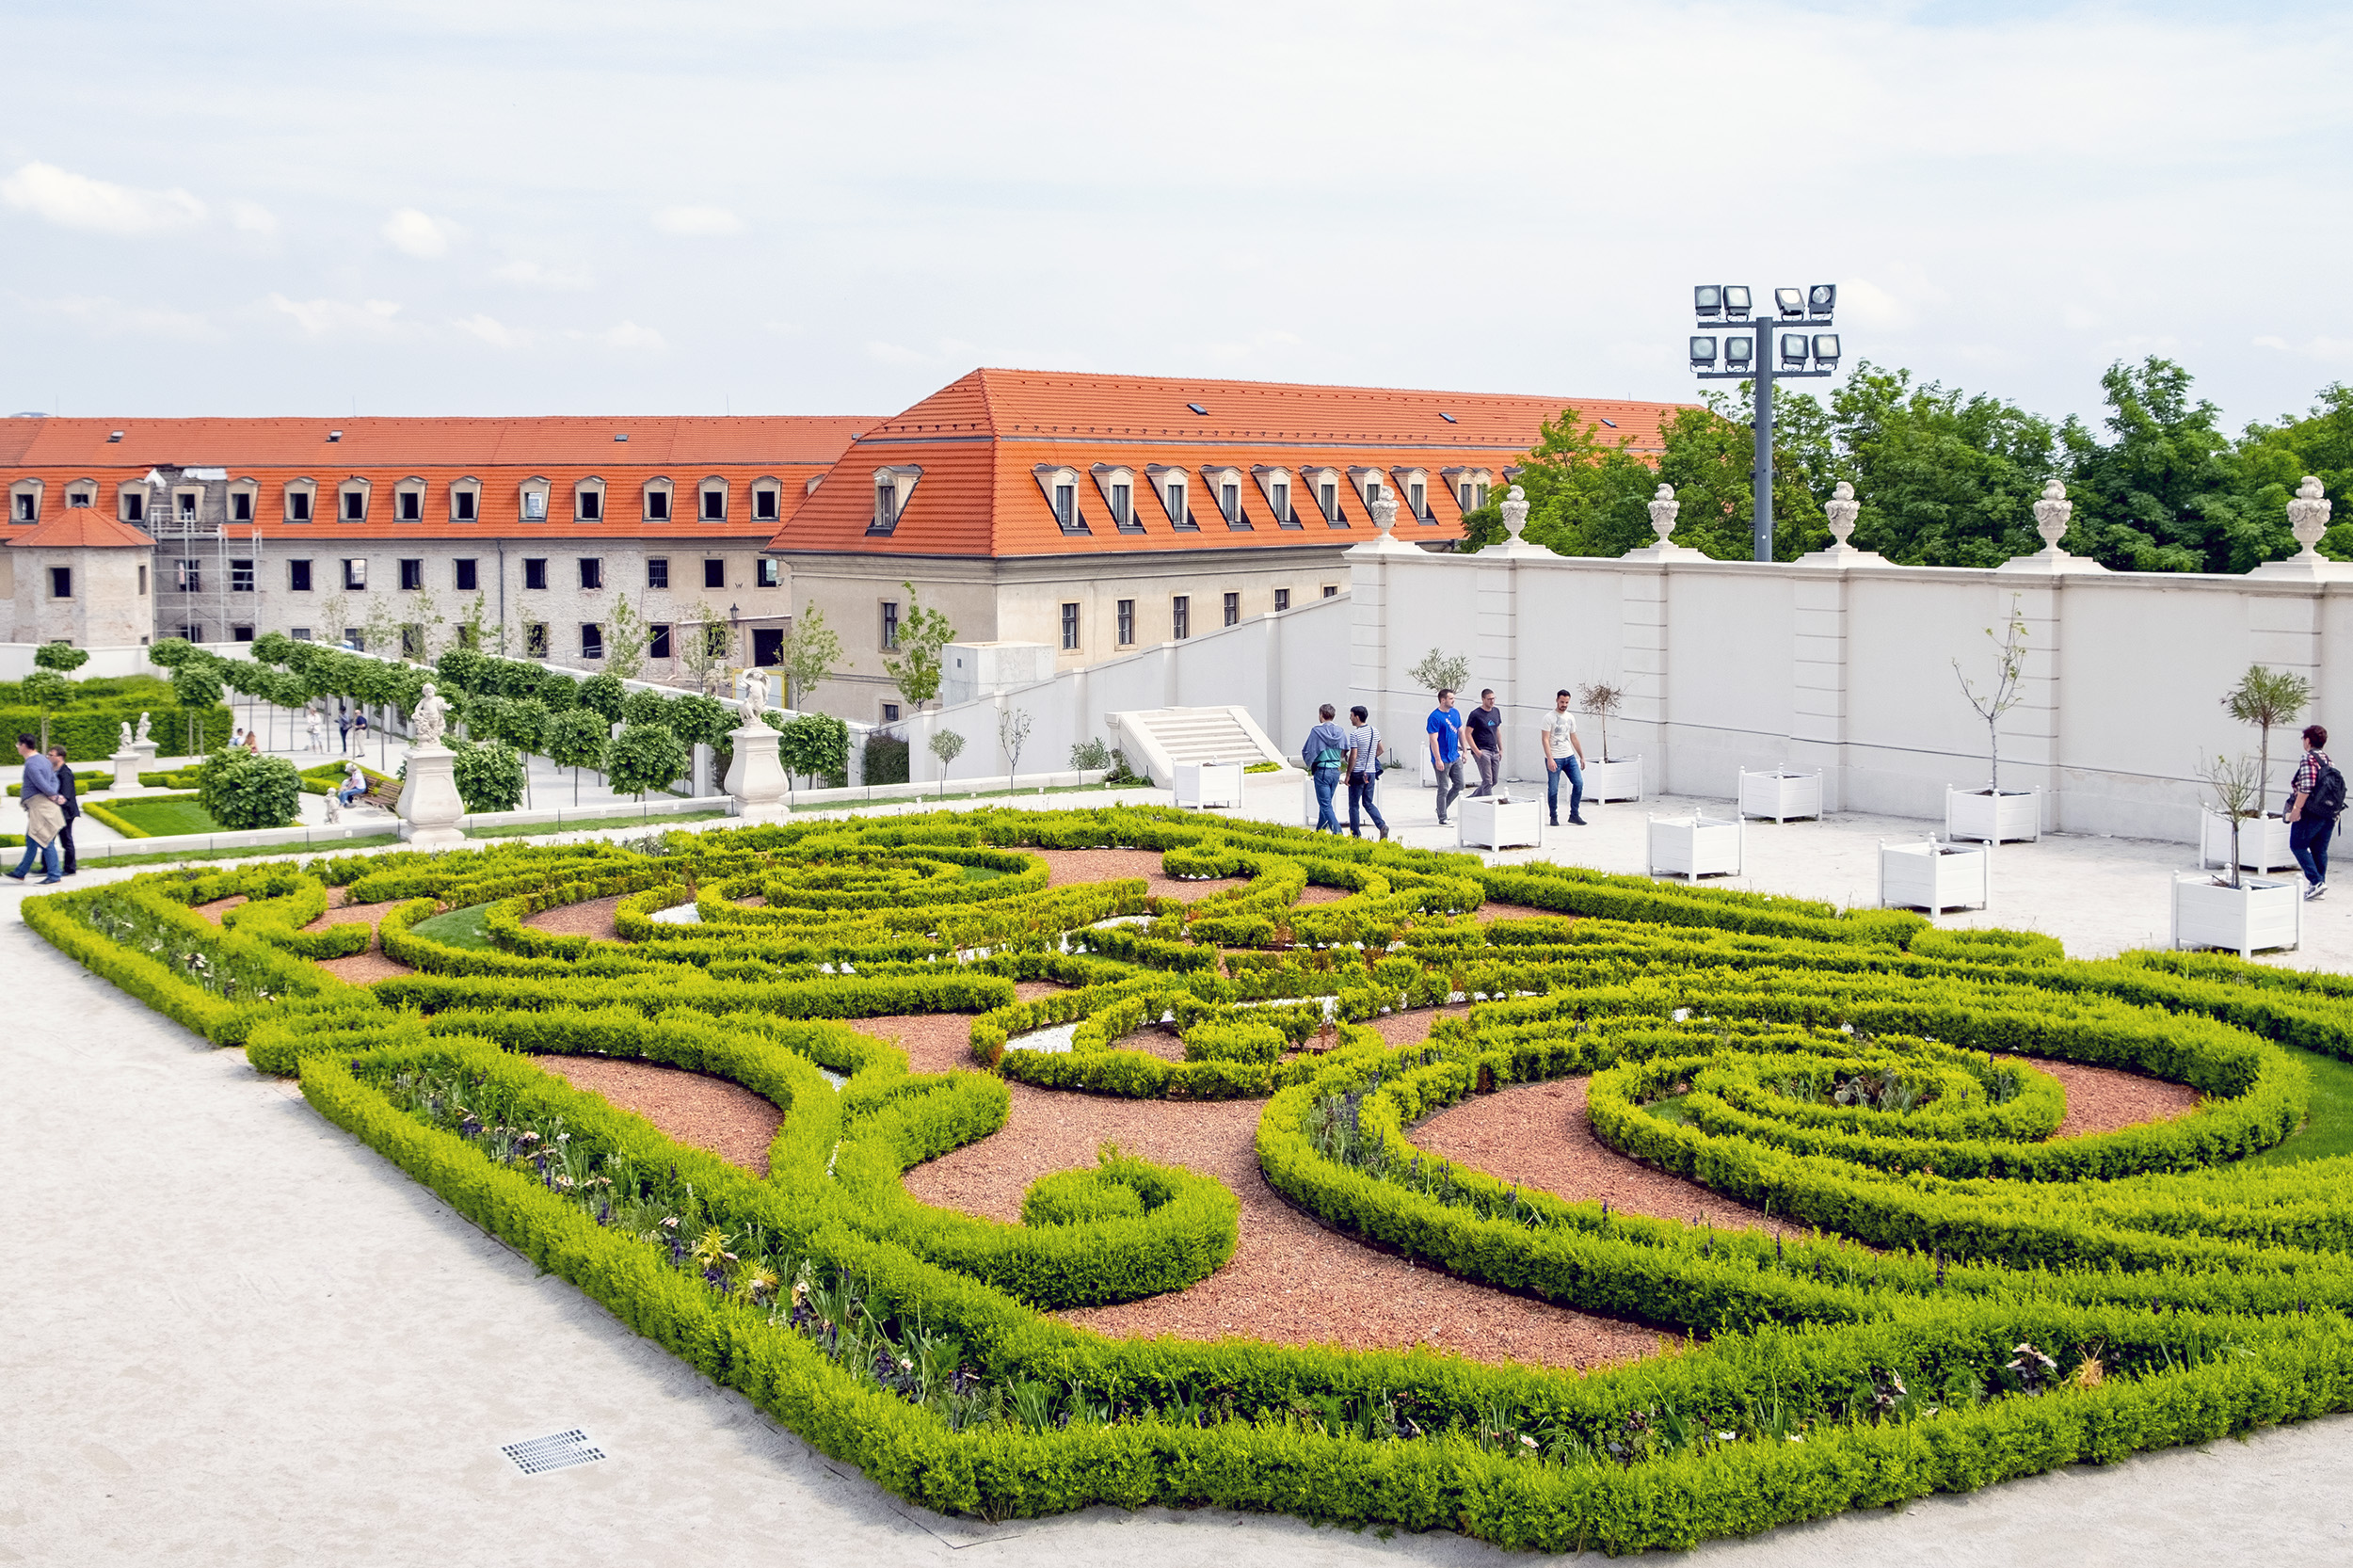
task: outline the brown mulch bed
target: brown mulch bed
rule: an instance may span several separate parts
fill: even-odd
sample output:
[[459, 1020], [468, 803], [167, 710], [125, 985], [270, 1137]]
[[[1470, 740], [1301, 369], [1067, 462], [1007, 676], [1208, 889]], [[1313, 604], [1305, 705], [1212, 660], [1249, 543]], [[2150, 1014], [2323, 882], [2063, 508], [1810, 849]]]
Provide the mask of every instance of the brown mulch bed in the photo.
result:
[[534, 1055], [532, 1062], [580, 1089], [599, 1094], [610, 1103], [641, 1115], [677, 1142], [706, 1150], [763, 1178], [769, 1173], [768, 1150], [783, 1120], [780, 1110], [761, 1096], [727, 1080], [646, 1063], [600, 1057]]
[[318, 967], [351, 984], [364, 985], [379, 980], [415, 973], [412, 968], [390, 958], [374, 948], [367, 952], [336, 959], [314, 960]]
[[970, 1014], [934, 1014], [930, 1015], [890, 1016], [843, 1020], [861, 1033], [896, 1044], [907, 1053], [910, 1072], [921, 1073], [977, 1068], [970, 1050]]
[[1493, 901], [1487, 901], [1476, 912], [1476, 919], [1482, 923], [1502, 920], [1535, 919], [1575, 919], [1562, 912]]
[[1460, 1003], [1433, 1008], [1422, 1008], [1381, 1015], [1368, 1021], [1388, 1046], [1398, 1048], [1418, 1044], [1427, 1038], [1434, 1022], [1441, 1016], [1465, 1016], [1469, 1011], [1469, 1003]]
[[528, 917], [523, 922], [527, 926], [553, 934], [584, 936], [608, 941], [619, 941], [615, 920], [617, 906], [623, 894], [545, 910]]
[[1049, 864], [1049, 887], [1088, 884], [1113, 879], [1142, 877], [1147, 882], [1147, 891], [1154, 896], [1192, 902], [1224, 890], [1248, 886], [1247, 878], [1191, 879], [1170, 878], [1161, 870], [1161, 852], [1134, 849], [1096, 849], [1089, 850], [1030, 850]]
[[1015, 981], [1016, 1001], [1030, 1001], [1072, 988], [1060, 983], [1041, 980]]
[[222, 917], [229, 910], [248, 902], [248, 895], [233, 895], [226, 898], [190, 906], [192, 912], [217, 925], [222, 923]]
[[2059, 1080], [2067, 1093], [2067, 1112], [2053, 1138], [2063, 1139], [2112, 1131], [2137, 1125], [2178, 1117], [2196, 1108], [2201, 1096], [2196, 1089], [2127, 1071], [2043, 1059], [2021, 1058], [2025, 1063]]
[[1335, 903], [1354, 895], [1353, 890], [1309, 883], [1294, 901], [1296, 905], [1306, 905]]

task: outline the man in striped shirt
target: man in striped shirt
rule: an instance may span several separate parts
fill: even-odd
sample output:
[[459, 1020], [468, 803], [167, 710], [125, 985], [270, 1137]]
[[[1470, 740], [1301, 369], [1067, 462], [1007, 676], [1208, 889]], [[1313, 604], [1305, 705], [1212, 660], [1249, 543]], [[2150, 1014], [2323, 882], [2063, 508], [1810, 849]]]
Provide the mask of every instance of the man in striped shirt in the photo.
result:
[[2317, 723], [2305, 727], [2301, 734], [2305, 750], [2293, 776], [2285, 818], [2291, 825], [2290, 847], [2309, 882], [2304, 896], [2309, 901], [2325, 895], [2328, 845], [2336, 823], [2334, 813], [2321, 809], [2306, 810], [2321, 789], [2324, 772], [2334, 768], [2325, 750], [2329, 731]]

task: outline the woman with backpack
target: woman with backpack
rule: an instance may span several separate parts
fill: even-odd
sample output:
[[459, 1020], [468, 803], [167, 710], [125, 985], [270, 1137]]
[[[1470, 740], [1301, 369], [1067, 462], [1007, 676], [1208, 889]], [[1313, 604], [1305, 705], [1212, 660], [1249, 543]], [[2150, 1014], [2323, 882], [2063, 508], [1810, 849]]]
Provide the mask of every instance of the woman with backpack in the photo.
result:
[[2328, 844], [2345, 802], [2346, 783], [2324, 750], [2329, 736], [2326, 728], [2314, 723], [2301, 730], [2305, 750], [2293, 777], [2285, 818], [2290, 824], [2290, 847], [2309, 883], [2303, 896], [2309, 901], [2325, 895]]

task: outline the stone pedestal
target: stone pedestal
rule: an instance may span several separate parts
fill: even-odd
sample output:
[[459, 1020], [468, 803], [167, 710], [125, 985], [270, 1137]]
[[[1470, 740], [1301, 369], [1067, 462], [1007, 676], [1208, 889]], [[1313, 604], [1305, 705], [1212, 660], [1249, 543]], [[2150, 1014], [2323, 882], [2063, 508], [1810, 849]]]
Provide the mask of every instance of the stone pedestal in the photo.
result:
[[416, 746], [408, 750], [406, 779], [395, 809], [400, 820], [399, 837], [413, 848], [426, 850], [454, 848], [467, 842], [457, 824], [465, 810], [454, 781], [454, 754], [444, 746]]
[[724, 787], [729, 798], [728, 815], [753, 822], [790, 821], [787, 779], [778, 759], [779, 733], [763, 722], [746, 725], [730, 731], [732, 754]]
[[114, 770], [114, 789], [119, 792], [140, 788], [139, 772], [155, 770], [156, 743], [135, 741], [129, 747], [115, 754], [111, 760]]

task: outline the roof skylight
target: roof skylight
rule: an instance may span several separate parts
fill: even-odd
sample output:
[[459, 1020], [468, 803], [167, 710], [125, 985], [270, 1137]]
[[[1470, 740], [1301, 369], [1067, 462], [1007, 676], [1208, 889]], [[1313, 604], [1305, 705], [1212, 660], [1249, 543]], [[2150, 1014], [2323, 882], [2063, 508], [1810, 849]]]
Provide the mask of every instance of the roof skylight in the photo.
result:
[[1452, 424], [1459, 423], [1453, 415], [1444, 411], [1440, 411], [1440, 417], [1448, 423]]
[[1196, 415], [1206, 416], [1209, 410], [1203, 406], [1197, 403], [1188, 403], [1187, 408]]

